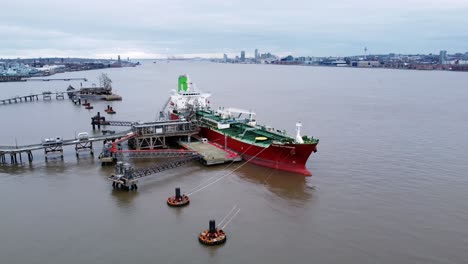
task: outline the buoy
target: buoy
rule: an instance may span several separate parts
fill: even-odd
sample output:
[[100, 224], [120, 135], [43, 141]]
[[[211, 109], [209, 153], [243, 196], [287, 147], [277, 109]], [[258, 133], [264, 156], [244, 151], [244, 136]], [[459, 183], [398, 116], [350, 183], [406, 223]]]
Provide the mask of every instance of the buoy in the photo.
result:
[[167, 199], [167, 204], [172, 207], [180, 207], [188, 205], [190, 202], [189, 197], [185, 195], [181, 195], [180, 192], [180, 188], [175, 188], [175, 196], [172, 196]]
[[209, 229], [205, 230], [201, 233], [200, 233], [198, 238], [200, 243], [211, 246], [218, 245], [225, 243], [227, 239], [227, 237], [223, 230], [221, 229], [216, 228], [215, 221], [216, 220], [210, 220], [209, 223]]

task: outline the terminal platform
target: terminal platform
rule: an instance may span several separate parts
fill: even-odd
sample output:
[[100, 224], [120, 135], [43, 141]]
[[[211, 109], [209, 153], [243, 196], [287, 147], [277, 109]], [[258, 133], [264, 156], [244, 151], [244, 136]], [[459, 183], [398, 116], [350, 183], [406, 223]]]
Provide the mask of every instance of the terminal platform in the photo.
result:
[[206, 165], [213, 165], [226, 163], [231, 162], [237, 162], [242, 160], [241, 155], [231, 150], [225, 148], [221, 145], [217, 144], [213, 142], [205, 141], [187, 142], [179, 141], [179, 145], [184, 148], [188, 150], [193, 150], [199, 154]]

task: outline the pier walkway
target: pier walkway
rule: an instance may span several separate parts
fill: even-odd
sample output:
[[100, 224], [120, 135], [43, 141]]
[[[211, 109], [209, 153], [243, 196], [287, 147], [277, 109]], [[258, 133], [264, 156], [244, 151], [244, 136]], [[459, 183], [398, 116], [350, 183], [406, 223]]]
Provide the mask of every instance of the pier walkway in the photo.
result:
[[88, 81], [87, 78], [51, 78], [35, 79], [31, 79], [27, 78], [27, 79], [24, 78], [20, 81], [79, 81], [81, 80], [86, 82]]
[[12, 76], [0, 76], [0, 82], [17, 82], [36, 81], [77, 81], [75, 80], [89, 81], [85, 78], [34, 78], [34, 79], [30, 76], [22, 76], [14, 75]]
[[139, 179], [145, 177], [149, 176], [154, 175], [163, 171], [179, 167], [193, 161], [200, 159], [200, 155], [196, 154], [191, 154], [190, 156], [170, 161], [153, 166], [149, 167], [141, 168], [133, 168], [129, 163], [118, 162], [115, 168], [115, 173], [108, 178], [112, 183], [113, 188], [121, 188], [125, 190], [138, 189], [137, 184]]
[[40, 93], [25, 95], [19, 95], [12, 97], [8, 98], [0, 99], [0, 103], [4, 105], [9, 104], [23, 102], [34, 101], [38, 101], [41, 97], [43, 101], [50, 101], [54, 95], [57, 100], [61, 100], [65, 99], [65, 96], [66, 92], [55, 92], [45, 91], [41, 93]]
[[30, 163], [33, 159], [32, 151], [39, 150], [44, 150], [45, 155], [52, 154], [60, 154], [63, 158], [63, 146], [75, 146], [75, 150], [77, 154], [83, 150], [88, 150], [93, 155], [93, 142], [102, 141], [109, 141], [121, 138], [126, 136], [130, 131], [125, 131], [118, 133], [114, 134], [90, 137], [86, 139], [71, 139], [57, 140], [54, 142], [44, 142], [36, 144], [17, 146], [0, 146], [0, 164], [7, 164], [7, 157], [9, 154], [10, 158], [11, 164], [15, 164], [22, 163], [22, 154], [26, 154]]
[[[41, 143], [19, 146], [0, 146], [0, 165], [7, 164], [8, 156], [11, 164], [19, 164], [23, 163], [23, 159], [22, 154], [26, 154], [30, 163], [33, 159], [32, 151], [43, 150], [46, 158], [51, 154], [59, 155], [63, 158], [63, 148], [66, 146], [74, 146], [77, 157], [81, 151], [88, 151], [93, 155], [93, 142], [100, 141], [104, 142], [102, 150], [99, 156], [102, 165], [112, 164], [120, 158], [126, 157], [135, 158], [165, 158], [169, 157], [184, 158], [195, 156], [202, 160], [205, 165], [212, 165], [238, 161], [242, 160], [241, 155], [223, 147], [223, 146], [199, 137], [198, 134], [200, 129], [196, 123], [184, 120], [167, 120], [151, 122], [107, 121], [99, 115], [91, 118], [91, 122], [93, 128], [107, 125], [130, 126], [130, 129], [122, 132], [114, 133], [108, 133], [98, 136], [88, 136], [84, 138], [66, 139], [56, 138], [43, 140]], [[124, 143], [129, 146], [127, 150], [121, 149]], [[183, 148], [181, 149], [170, 148], [177, 144]], [[192, 138], [200, 140], [191, 143]]]
[[197, 153], [198, 152], [184, 149], [154, 149], [152, 150], [118, 150], [114, 152], [119, 157], [142, 158], [160, 158], [179, 157], [183, 157], [190, 156]]

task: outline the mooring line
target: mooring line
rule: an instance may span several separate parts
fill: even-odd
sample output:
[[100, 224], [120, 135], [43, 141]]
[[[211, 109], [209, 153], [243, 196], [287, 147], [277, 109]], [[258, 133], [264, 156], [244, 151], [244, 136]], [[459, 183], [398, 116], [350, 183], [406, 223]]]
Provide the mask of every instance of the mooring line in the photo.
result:
[[218, 227], [222, 225], [222, 224], [228, 217], [237, 207], [238, 206], [237, 204], [233, 206], [233, 207], [223, 219], [218, 223]]
[[[239, 154], [242, 158], [242, 155], [246, 153], [253, 145], [250, 145], [245, 151]], [[229, 168], [230, 166], [234, 164], [234, 160], [232, 161], [230, 162], [232, 163], [230, 163], [224, 168], [225, 170]]]
[[234, 171], [229, 172], [223, 176], [212, 182], [197, 190], [190, 192], [192, 193], [186, 194], [189, 196], [194, 194], [210, 186], [226, 177], [230, 175], [240, 168], [244, 166], [250, 161], [255, 158], [261, 153], [267, 149], [268, 148], [265, 148], [260, 151], [254, 156], [252, 157], [247, 161], [243, 164], [242, 164], [233, 170]]
[[188, 192], [191, 192], [195, 190], [204, 184], [208, 182], [213, 178], [215, 177], [213, 176], [209, 178], [205, 180], [204, 180], [198, 185], [195, 187], [189, 190], [191, 191]]
[[236, 212], [229, 220], [221, 229], [225, 229], [228, 225], [240, 211], [240, 207]]
[[[200, 184], [195, 187], [191, 189], [190, 189], [189, 193], [194, 191], [201, 186], [214, 177], [214, 176], [211, 177], [206, 180], [203, 180]], [[225, 167], [224, 166], [224, 170], [228, 169], [232, 164], [234, 164], [235, 161], [234, 160], [232, 161]], [[247, 152], [253, 145], [250, 145], [245, 151], [238, 155], [240, 155], [241, 156]]]

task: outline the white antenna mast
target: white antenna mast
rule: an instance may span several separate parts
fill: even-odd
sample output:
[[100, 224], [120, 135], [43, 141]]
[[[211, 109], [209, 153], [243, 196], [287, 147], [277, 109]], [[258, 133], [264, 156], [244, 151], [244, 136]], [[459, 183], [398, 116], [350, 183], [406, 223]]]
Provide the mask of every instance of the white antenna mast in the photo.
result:
[[300, 134], [302, 125], [302, 124], [300, 121], [296, 123], [296, 143], [303, 144], [301, 143], [305, 143], [304, 142]]

